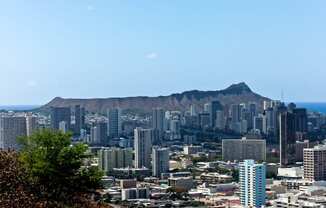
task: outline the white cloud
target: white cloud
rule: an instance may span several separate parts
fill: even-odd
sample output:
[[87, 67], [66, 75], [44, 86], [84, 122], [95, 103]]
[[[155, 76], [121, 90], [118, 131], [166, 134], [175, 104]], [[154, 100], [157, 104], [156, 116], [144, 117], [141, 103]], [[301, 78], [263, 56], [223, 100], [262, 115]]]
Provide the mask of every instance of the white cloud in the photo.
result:
[[36, 81], [32, 80], [30, 80], [27, 82], [27, 86], [30, 87], [36, 87], [38, 85]]
[[157, 59], [158, 58], [158, 54], [156, 52], [153, 52], [146, 54], [146, 58], [149, 59]]

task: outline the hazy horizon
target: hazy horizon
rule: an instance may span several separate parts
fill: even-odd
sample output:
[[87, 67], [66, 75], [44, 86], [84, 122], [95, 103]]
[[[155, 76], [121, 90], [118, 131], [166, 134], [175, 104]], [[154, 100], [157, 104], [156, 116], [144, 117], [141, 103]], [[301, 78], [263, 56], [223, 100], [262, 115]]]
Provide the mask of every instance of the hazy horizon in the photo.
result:
[[311, 1], [284, 1], [280, 0], [270, 1], [217, 1], [211, 0], [203, 1], [158, 1], [98, 0], [68, 1], [64, 0], [50, 1], [32, 1], [13, 0], [3, 2], [0, 9], [1, 17], [0, 39], [2, 42], [0, 50], [0, 70], [2, 78], [0, 85], [2, 92], [0, 96], [0, 103], [7, 105], [45, 104], [56, 96], [68, 98], [150, 96], [167, 95], [195, 89], [202, 90], [218, 90], [223, 89], [234, 83], [246, 82], [254, 92], [272, 99], [281, 99], [282, 90], [286, 102], [326, 102], [325, 86], [326, 32], [324, 25], [326, 2], [321, 0]]

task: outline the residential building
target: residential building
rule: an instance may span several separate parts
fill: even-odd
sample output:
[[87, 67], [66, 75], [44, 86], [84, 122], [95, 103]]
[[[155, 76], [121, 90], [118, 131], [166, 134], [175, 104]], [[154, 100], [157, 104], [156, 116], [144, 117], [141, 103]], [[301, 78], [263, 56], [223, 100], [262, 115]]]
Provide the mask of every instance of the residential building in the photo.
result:
[[262, 139], [248, 139], [245, 137], [241, 138], [243, 139], [223, 139], [222, 142], [222, 156], [224, 161], [241, 161], [246, 159], [250, 159], [258, 161], [265, 161], [266, 159], [266, 141]]
[[318, 145], [312, 148], [308, 148], [304, 149], [304, 177], [306, 180], [315, 181], [319, 181], [326, 180], [326, 145]]
[[241, 205], [245, 207], [258, 207], [256, 208], [263, 207], [265, 204], [266, 192], [266, 169], [264, 164], [258, 164], [253, 160], [245, 160], [244, 162], [240, 163], [239, 170], [240, 197]]
[[144, 167], [149, 168], [151, 167], [151, 156], [152, 146], [153, 134], [153, 130], [151, 129], [144, 129], [137, 127], [134, 131], [134, 139], [135, 159], [135, 166], [136, 168], [140, 168]]
[[152, 167], [153, 165], [152, 172], [153, 176], [160, 177], [162, 173], [167, 173], [169, 170], [169, 150], [170, 149], [166, 148], [153, 147], [152, 154]]

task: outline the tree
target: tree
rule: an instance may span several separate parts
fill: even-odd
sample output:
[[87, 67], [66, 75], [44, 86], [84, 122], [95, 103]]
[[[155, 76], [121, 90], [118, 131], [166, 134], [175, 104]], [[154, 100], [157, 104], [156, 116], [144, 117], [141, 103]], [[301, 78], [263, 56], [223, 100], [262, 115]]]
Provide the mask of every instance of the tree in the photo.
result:
[[91, 167], [84, 165], [84, 161], [91, 156], [86, 153], [88, 148], [87, 145], [81, 143], [73, 144], [71, 142], [71, 134], [62, 133], [61, 131], [56, 131], [47, 129], [43, 129], [28, 137], [21, 137], [19, 140], [22, 146], [19, 158], [23, 168], [26, 172], [27, 180], [32, 187], [33, 191], [39, 199], [44, 199], [45, 201], [54, 202], [53, 204], [67, 203], [64, 207], [72, 205], [73, 206], [80, 201], [87, 201], [96, 193], [95, 190], [102, 187], [100, 181], [103, 174], [95, 167]]
[[25, 170], [19, 165], [18, 154], [13, 151], [7, 151], [1, 150], [0, 153], [0, 207], [10, 207], [14, 208], [23, 207], [29, 208], [36, 207], [35, 200], [35, 196], [29, 191], [27, 182], [26, 177]]

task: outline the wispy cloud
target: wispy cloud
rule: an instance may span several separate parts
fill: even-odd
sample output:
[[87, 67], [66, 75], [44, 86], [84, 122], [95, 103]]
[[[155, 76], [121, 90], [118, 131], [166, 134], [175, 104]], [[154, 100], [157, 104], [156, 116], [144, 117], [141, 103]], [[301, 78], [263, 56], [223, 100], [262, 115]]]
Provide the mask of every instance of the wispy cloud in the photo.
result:
[[158, 58], [158, 54], [156, 52], [152, 52], [145, 55], [147, 56], [144, 56], [148, 59], [157, 59]]

